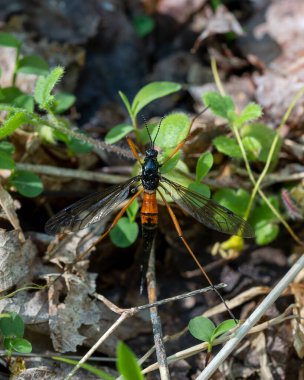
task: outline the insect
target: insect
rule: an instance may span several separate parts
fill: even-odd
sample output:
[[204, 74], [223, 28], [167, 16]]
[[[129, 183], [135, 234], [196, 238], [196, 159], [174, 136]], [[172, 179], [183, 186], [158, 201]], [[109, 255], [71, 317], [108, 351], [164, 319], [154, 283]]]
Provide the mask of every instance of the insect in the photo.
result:
[[[177, 218], [165, 196], [169, 196], [180, 208], [204, 225], [212, 229], [231, 235], [236, 235], [248, 238], [255, 237], [252, 228], [244, 219], [212, 200], [168, 179], [160, 173], [160, 167], [173, 157], [182, 147], [185, 143], [186, 139], [179, 143], [161, 165], [158, 160], [158, 152], [155, 148], [155, 142], [161, 126], [161, 120], [156, 134], [153, 141], [146, 123], [146, 126], [150, 141], [150, 146], [145, 153], [144, 161], [142, 163], [135, 146], [131, 139], [127, 138], [128, 145], [141, 166], [141, 173], [122, 184], [112, 187], [106, 191], [98, 192], [92, 194], [67, 207], [51, 218], [46, 224], [45, 229], [48, 234], [55, 234], [70, 231], [77, 231], [96, 223], [101, 220], [115, 209], [125, 203], [114, 219], [110, 226], [101, 236], [98, 241], [102, 240], [112, 230], [133, 200], [142, 194], [141, 220], [145, 250], [148, 251], [151, 246], [158, 223], [158, 205], [156, 195], [159, 194], [172, 219], [175, 228], [179, 237], [212, 287], [225, 303], [201, 265], [184, 237]], [[189, 131], [193, 123], [193, 118]]]

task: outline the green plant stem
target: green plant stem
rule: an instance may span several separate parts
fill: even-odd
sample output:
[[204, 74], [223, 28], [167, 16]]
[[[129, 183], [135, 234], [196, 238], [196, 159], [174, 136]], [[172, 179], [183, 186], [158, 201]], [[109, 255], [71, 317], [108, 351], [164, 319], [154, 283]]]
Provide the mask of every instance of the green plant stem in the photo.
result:
[[225, 91], [218, 73], [216, 59], [213, 57], [211, 57], [211, 67], [215, 82], [218, 89], [221, 95], [223, 96], [225, 95]]
[[14, 86], [16, 85], [17, 73], [18, 68], [19, 64], [20, 51], [20, 47], [16, 49], [16, 57], [14, 69], [12, 83], [13, 87]]
[[[97, 140], [85, 135], [73, 130], [63, 127], [57, 119], [55, 115], [51, 113], [49, 120], [47, 120], [35, 114], [31, 114], [31, 123], [37, 126], [45, 125], [51, 128], [57, 129], [61, 132], [79, 140], [84, 141], [94, 146], [95, 148], [107, 151], [124, 157], [128, 159], [135, 159], [131, 151], [121, 148], [117, 146], [107, 144], [103, 141]], [[0, 108], [1, 110], [1, 105]]]
[[[276, 135], [272, 143], [268, 157], [264, 168], [257, 181], [255, 179], [251, 170], [247, 155], [240, 136], [238, 128], [232, 123], [231, 127], [234, 133], [241, 150], [247, 172], [251, 181], [254, 186], [248, 206], [245, 214], [244, 219], [248, 219], [257, 191], [261, 197], [274, 214], [284, 226], [289, 233], [296, 242], [301, 245], [304, 245], [304, 242], [301, 241], [281, 215], [276, 209], [270, 202], [260, 187], [261, 184], [266, 175], [270, 165], [279, 137], [278, 133]], [[284, 116], [278, 129], [279, 131], [286, 122], [291, 112], [299, 98], [301, 97], [304, 92], [303, 87], [296, 95]], [[212, 69], [216, 84], [218, 88], [221, 95], [225, 95], [225, 92], [219, 77], [215, 58], [211, 58], [211, 63]]]
[[131, 114], [131, 118], [132, 124], [134, 128], [135, 136], [137, 143], [141, 142], [140, 141], [140, 136], [138, 124], [136, 119], [137, 118], [132, 115]]

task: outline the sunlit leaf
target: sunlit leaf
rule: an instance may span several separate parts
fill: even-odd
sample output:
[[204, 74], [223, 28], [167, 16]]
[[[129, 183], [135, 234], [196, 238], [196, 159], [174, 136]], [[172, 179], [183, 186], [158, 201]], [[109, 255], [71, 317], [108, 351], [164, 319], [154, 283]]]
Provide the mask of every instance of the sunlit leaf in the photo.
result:
[[137, 94], [134, 99], [132, 103], [132, 112], [134, 117], [147, 105], [153, 101], [178, 91], [182, 88], [180, 84], [172, 82], [152, 82], [143, 87]]
[[57, 92], [54, 97], [54, 101], [52, 105], [53, 112], [56, 114], [60, 114], [63, 113], [71, 108], [71, 106], [75, 103], [76, 99], [76, 98], [73, 94], [62, 92]]
[[159, 132], [156, 139], [156, 145], [164, 149], [168, 150], [168, 148], [175, 148], [180, 142], [186, 138], [189, 132], [190, 125], [190, 121], [188, 116], [184, 113], [172, 113], [164, 118], [161, 125]]
[[199, 158], [197, 162], [196, 169], [196, 182], [198, 182], [202, 180], [207, 174], [211, 168], [213, 164], [213, 157], [211, 153], [212, 152], [204, 152]]
[[10, 34], [6, 33], [0, 33], [0, 46], [10, 47], [14, 47], [15, 48], [20, 49], [21, 45], [21, 40], [20, 42], [17, 38]]
[[213, 322], [209, 319], [205, 317], [201, 316], [191, 319], [188, 325], [188, 328], [192, 336], [193, 336], [197, 339], [201, 340], [205, 342], [211, 342], [212, 336], [215, 329], [215, 326]]
[[15, 351], [24, 354], [32, 352], [32, 347], [31, 343], [27, 340], [23, 338], [12, 338], [14, 339], [10, 339], [10, 348]]
[[31, 172], [25, 171], [15, 171], [12, 177], [10, 177], [10, 184], [15, 187], [18, 192], [22, 195], [28, 197], [35, 197], [42, 193], [43, 189], [43, 184], [40, 179], [37, 175]]
[[141, 372], [141, 369], [134, 354], [133, 353], [123, 342], [118, 343], [117, 354], [117, 367], [119, 371], [122, 375], [124, 380], [144, 380], [144, 378]]
[[230, 320], [226, 320], [221, 323], [215, 328], [212, 336], [212, 340], [216, 339], [216, 338], [234, 328], [238, 325], [237, 324], [234, 319], [228, 319]]
[[54, 100], [54, 96], [51, 93], [56, 84], [60, 81], [64, 73], [64, 69], [62, 67], [58, 66], [51, 71], [47, 76], [40, 76], [36, 84], [34, 97], [36, 101], [39, 105], [41, 109], [46, 109], [51, 106]]
[[21, 73], [39, 75], [45, 75], [48, 73], [49, 67], [48, 63], [42, 58], [38, 56], [32, 55], [28, 56], [26, 56], [19, 61], [18, 66], [17, 72]]
[[14, 114], [6, 119], [2, 125], [0, 129], [0, 138], [3, 138], [13, 133], [16, 129], [25, 124], [29, 121], [28, 117], [24, 112], [20, 111]]
[[242, 154], [239, 146], [238, 145], [236, 140], [232, 138], [229, 138], [225, 136], [219, 136], [212, 140], [217, 150], [222, 153], [225, 154], [230, 157], [235, 158], [242, 158]]
[[117, 142], [126, 136], [131, 132], [134, 130], [133, 126], [126, 124], [120, 124], [110, 129], [110, 131], [106, 134], [105, 138], [105, 142], [108, 144], [113, 144]]
[[4, 337], [23, 337], [24, 331], [24, 323], [22, 319], [17, 313], [13, 312], [11, 312], [0, 315], [0, 334]]
[[113, 243], [117, 246], [121, 248], [125, 248], [131, 245], [136, 241], [138, 234], [139, 231], [138, 224], [134, 222], [132, 222], [126, 217], [121, 217], [116, 226], [112, 229], [110, 233], [110, 237]]
[[203, 100], [206, 107], [208, 106], [212, 111], [215, 114], [224, 118], [229, 119], [228, 115], [230, 111], [233, 111], [235, 107], [232, 98], [228, 96], [223, 96], [218, 93], [214, 92], [208, 92], [203, 95]]

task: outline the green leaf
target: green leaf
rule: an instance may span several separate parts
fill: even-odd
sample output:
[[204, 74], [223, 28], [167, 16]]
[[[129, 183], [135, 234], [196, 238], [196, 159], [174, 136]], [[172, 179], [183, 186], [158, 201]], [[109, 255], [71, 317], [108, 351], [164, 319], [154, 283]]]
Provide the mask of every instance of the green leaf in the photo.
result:
[[34, 55], [28, 55], [30, 56], [26, 56], [19, 61], [18, 66], [17, 72], [20, 73], [39, 75], [47, 75], [49, 68], [49, 66], [47, 62], [42, 58], [38, 56]]
[[232, 211], [238, 215], [243, 216], [247, 208], [250, 198], [250, 196], [248, 192], [242, 189], [236, 190], [225, 188], [219, 190], [214, 194], [213, 199], [225, 207]]
[[249, 103], [244, 109], [241, 113], [241, 114], [236, 116], [234, 120], [236, 126], [239, 127], [244, 124], [248, 122], [250, 122], [259, 118], [262, 116], [262, 111], [261, 106], [255, 103]]
[[188, 328], [192, 336], [193, 336], [197, 339], [210, 343], [212, 338], [213, 333], [215, 329], [215, 326], [211, 320], [205, 317], [201, 316], [191, 319], [188, 325]]
[[0, 46], [10, 47], [14, 47], [15, 48], [20, 49], [21, 45], [21, 40], [20, 42], [17, 38], [10, 34], [6, 33], [0, 33]]
[[31, 343], [27, 340], [23, 338], [12, 338], [14, 339], [10, 339], [10, 349], [23, 354], [29, 353], [32, 351], [32, 347]]
[[226, 320], [219, 324], [215, 329], [212, 336], [212, 341], [214, 341], [218, 336], [222, 335], [228, 331], [234, 328], [239, 324], [232, 319], [228, 319], [230, 320]]
[[75, 103], [76, 99], [76, 97], [72, 94], [63, 92], [59, 92], [55, 94], [54, 98], [54, 102], [52, 105], [52, 109], [55, 114], [60, 114], [65, 112], [70, 109], [73, 104]]
[[213, 157], [211, 153], [212, 152], [204, 152], [199, 158], [197, 162], [196, 169], [196, 182], [200, 182], [207, 174], [211, 168], [213, 164]]
[[3, 103], [26, 109], [27, 111], [32, 112], [34, 108], [34, 102], [33, 97], [27, 94], [25, 94], [17, 88], [13, 86], [11, 87], [4, 88], [1, 90], [1, 94], [0, 103]]
[[117, 246], [121, 248], [125, 248], [133, 244], [136, 240], [138, 235], [139, 229], [137, 223], [133, 222], [131, 222], [128, 218], [124, 217], [122, 217], [118, 222], [116, 226], [112, 229], [110, 233], [110, 237], [113, 243]]
[[210, 107], [210, 108], [214, 114], [222, 117], [229, 120], [229, 112], [233, 111], [235, 107], [232, 98], [228, 96], [223, 96], [218, 93], [214, 92], [208, 92], [203, 95], [203, 101], [206, 107]]
[[23, 111], [19, 111], [14, 114], [6, 119], [0, 129], [0, 138], [3, 138], [11, 134], [18, 128], [25, 124], [29, 121], [28, 117]]
[[[142, 128], [138, 130], [139, 132], [139, 143], [143, 145], [150, 145], [151, 143], [149, 135], [147, 131], [147, 128], [143, 126]], [[152, 138], [153, 141], [157, 131], [158, 124], [154, 123], [149, 123], [148, 126], [149, 131]]]
[[250, 160], [255, 160], [259, 158], [262, 148], [261, 144], [260, 143], [256, 138], [252, 137], [244, 137], [242, 140], [244, 147]]
[[[160, 167], [160, 170], [161, 174], [164, 174], [172, 171], [176, 166], [181, 156], [181, 152], [179, 150], [172, 158]], [[166, 155], [162, 155], [162, 159], [163, 161], [166, 157]]]
[[[264, 245], [268, 244], [274, 240], [277, 236], [279, 232], [278, 220], [271, 210], [263, 200], [259, 205], [254, 208], [250, 216], [249, 222], [253, 227], [255, 231], [256, 239], [257, 244]], [[273, 196], [268, 198], [271, 204], [278, 210], [279, 208], [279, 202], [278, 197]]]
[[34, 110], [34, 99], [32, 96], [25, 94], [24, 94], [15, 98], [15, 99], [13, 102], [14, 105], [19, 108], [22, 108], [28, 111], [29, 112], [33, 112]]
[[[259, 155], [257, 159], [262, 162], [266, 162], [268, 158], [269, 153], [273, 140], [277, 134], [277, 132], [270, 129], [267, 125], [259, 123], [251, 124], [244, 126], [241, 130], [241, 135], [243, 140], [246, 137], [253, 137], [259, 142], [261, 146], [261, 150]], [[273, 155], [272, 159], [272, 163], [271, 170], [275, 166], [278, 160], [280, 151], [282, 144], [282, 139], [280, 136]]]
[[139, 208], [139, 205], [137, 199], [134, 199], [132, 203], [129, 206], [126, 211], [130, 222], [134, 222], [136, 218], [137, 213]]
[[130, 132], [134, 130], [133, 126], [126, 124], [120, 124], [110, 129], [112, 130], [110, 130], [106, 135], [105, 138], [105, 142], [108, 144], [112, 144], [117, 142], [123, 138], [130, 133]]
[[138, 36], [143, 38], [144, 37], [150, 33], [151, 33], [155, 26], [155, 21], [150, 16], [146, 15], [138, 15], [140, 16], [135, 16], [132, 22], [135, 30]]
[[189, 132], [190, 125], [190, 121], [187, 115], [183, 113], [172, 113], [163, 119], [157, 138], [155, 144], [165, 150], [168, 155], [168, 148], [175, 148], [180, 142], [186, 138]]
[[40, 76], [36, 84], [34, 97], [37, 103], [39, 104], [40, 108], [46, 110], [50, 107], [54, 100], [54, 96], [51, 93], [56, 84], [60, 81], [64, 73], [64, 69], [62, 67], [58, 66], [51, 71], [47, 76]]
[[144, 380], [144, 378], [141, 372], [141, 369], [134, 354], [133, 353], [123, 342], [119, 342], [117, 349], [117, 367], [119, 371], [122, 375], [124, 379], [125, 380]]
[[22, 338], [24, 334], [24, 323], [22, 319], [17, 313], [13, 312], [10, 312], [0, 315], [0, 333], [3, 337], [8, 338], [15, 337]]
[[137, 94], [134, 99], [132, 103], [132, 112], [134, 117], [147, 105], [153, 101], [178, 91], [183, 87], [180, 84], [172, 82], [152, 82], [143, 87]]
[[192, 184], [188, 185], [188, 189], [195, 192], [208, 198], [210, 198], [211, 192], [210, 193], [210, 189], [207, 185], [200, 183], [190, 183]]
[[218, 151], [225, 154], [230, 157], [235, 158], [242, 158], [242, 154], [239, 145], [238, 147], [237, 141], [233, 138], [229, 138], [225, 136], [219, 136], [212, 140], [215, 146]]
[[[99, 369], [98, 369], [91, 365], [86, 363], [82, 363], [84, 364], [80, 364], [80, 367], [84, 369], [104, 380], [115, 380], [115, 378], [114, 377]], [[78, 361], [71, 359], [63, 357], [53, 356], [52, 359], [63, 362], [69, 364], [73, 365], [77, 365], [78, 363]]]
[[261, 221], [260, 223], [255, 226], [255, 231], [256, 243], [259, 245], [267, 245], [269, 244], [276, 239], [279, 233], [279, 227], [277, 224], [273, 224], [269, 223], [266, 221]]
[[9, 181], [11, 185], [15, 187], [18, 192], [22, 195], [28, 197], [35, 197], [42, 193], [43, 189], [43, 185], [40, 179], [36, 174], [26, 171], [15, 171], [13, 175], [11, 176]]
[[15, 86], [11, 86], [11, 87], [2, 88], [1, 91], [1, 97], [0, 102], [2, 103], [11, 104], [13, 105], [16, 98], [17, 98], [22, 95], [26, 95], [23, 92], [16, 87]]
[[1, 143], [0, 141], [0, 151], [2, 151], [10, 155], [12, 155], [15, 151], [15, 146], [11, 143], [6, 141], [2, 141]]
[[[259, 205], [255, 207], [251, 213], [250, 218], [250, 224], [254, 227], [259, 223], [262, 221], [266, 221], [269, 223], [278, 221], [277, 217], [276, 217], [268, 206], [263, 200]], [[268, 199], [269, 201], [276, 210], [279, 210], [279, 201], [277, 196], [269, 196]]]
[[0, 151], [0, 167], [1, 169], [14, 170], [15, 168], [15, 163], [11, 155], [1, 150]]
[[[186, 187], [187, 187], [191, 184], [193, 184], [193, 182], [189, 176], [190, 172], [189, 169], [185, 163], [181, 160], [180, 159], [177, 163], [176, 167], [165, 175], [165, 177]], [[172, 202], [172, 198], [168, 198], [170, 202]]]
[[131, 118], [132, 119], [134, 115], [133, 114], [131, 107], [131, 105], [126, 95], [121, 91], [119, 91], [119, 94], [129, 114]]

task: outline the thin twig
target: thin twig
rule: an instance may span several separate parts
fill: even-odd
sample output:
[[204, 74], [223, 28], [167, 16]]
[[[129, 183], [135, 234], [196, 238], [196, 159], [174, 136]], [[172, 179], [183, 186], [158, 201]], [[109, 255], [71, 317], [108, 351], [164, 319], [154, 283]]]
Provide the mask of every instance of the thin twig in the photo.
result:
[[[97, 349], [108, 337], [123, 321], [141, 311], [148, 308], [155, 307], [155, 305], [158, 305], [192, 296], [197, 294], [206, 292], [213, 291], [213, 287], [208, 287], [191, 292], [174, 297], [159, 301], [153, 303], [127, 309], [122, 309], [113, 304], [113, 303], [103, 296], [96, 293], [92, 294], [101, 301], [114, 312], [117, 314], [120, 314], [120, 316], [116, 321], [98, 341], [87, 353], [79, 362], [67, 376], [64, 380], [69, 380], [76, 372], [80, 367], [80, 365], [86, 362]], [[225, 287], [227, 284], [219, 284], [214, 286], [219, 289]]]
[[[280, 315], [268, 321], [266, 321], [252, 328], [247, 334], [254, 334], [259, 332], [264, 331], [272, 326], [283, 323], [284, 321], [298, 318], [298, 316], [293, 314], [288, 316], [287, 315], [290, 311], [295, 305], [289, 305], [287, 309]], [[183, 360], [198, 354], [203, 351], [207, 350], [208, 346], [208, 342], [204, 342], [197, 345], [192, 346], [188, 348], [178, 352], [168, 357], [168, 363], [171, 364], [179, 360]], [[227, 342], [234, 336], [234, 332], [232, 332], [215, 340], [212, 345], [215, 346]], [[143, 369], [142, 373], [145, 374], [154, 371], [158, 369], [158, 363], [154, 363]]]
[[129, 312], [135, 314], [141, 311], [145, 310], [154, 306], [160, 306], [169, 302], [173, 302], [187, 298], [193, 296], [211, 291], [215, 288], [218, 290], [223, 288], [228, 285], [224, 283], [219, 284], [213, 286], [215, 287], [210, 286], [193, 291], [182, 294], [177, 296], [171, 297], [154, 302], [139, 306], [133, 307], [128, 309], [120, 308], [114, 304], [105, 297], [97, 293], [93, 293], [93, 297], [94, 296], [101, 301], [111, 310], [115, 313], [120, 314], [124, 312]]
[[81, 368], [81, 364], [85, 363], [93, 354], [104, 341], [113, 333], [120, 324], [130, 316], [128, 313], [124, 313], [120, 315], [120, 316], [116, 321], [102, 336], [81, 359], [64, 379], [65, 380], [70, 380], [77, 370]]
[[205, 380], [209, 379], [212, 375], [219, 367], [223, 362], [233, 351], [249, 331], [259, 320], [276, 300], [295, 278], [300, 271], [304, 269], [304, 254], [299, 258], [299, 259], [286, 274], [275, 287], [266, 297], [262, 302], [249, 317], [241, 327], [236, 331], [234, 336], [230, 339], [222, 349], [214, 358], [211, 362], [203, 371], [197, 378], [196, 380]]
[[[167, 360], [163, 338], [161, 323], [160, 318], [158, 314], [158, 310], [157, 306], [150, 307], [150, 316], [151, 320], [156, 351], [157, 360], [159, 364], [159, 371], [161, 380], [169, 380], [170, 378]], [[156, 287], [155, 264], [155, 238], [153, 241], [151, 248], [148, 266], [147, 277], [148, 298], [150, 303], [155, 303], [157, 298], [156, 293]]]
[[130, 178], [124, 176], [107, 174], [105, 173], [100, 173], [84, 170], [63, 168], [55, 167], [47, 165], [39, 165], [24, 163], [19, 163], [15, 166], [20, 170], [25, 170], [40, 174], [60, 177], [76, 179], [80, 179], [88, 181], [93, 181], [97, 182], [114, 184], [121, 183], [128, 180]]

